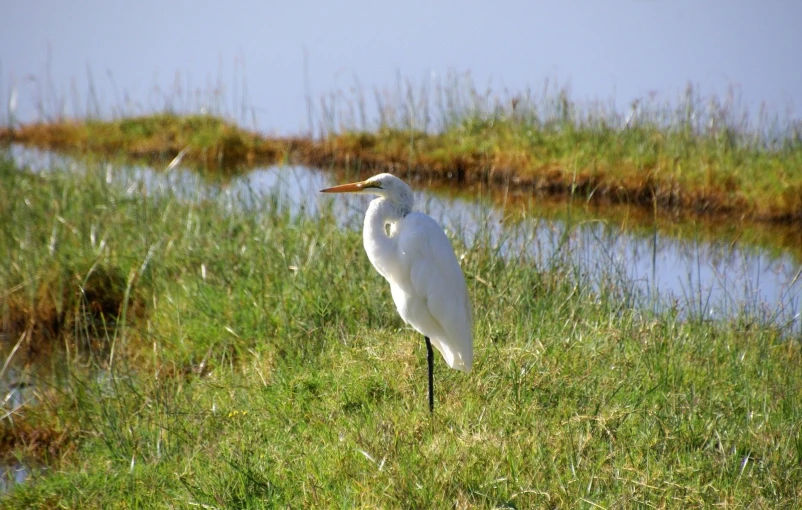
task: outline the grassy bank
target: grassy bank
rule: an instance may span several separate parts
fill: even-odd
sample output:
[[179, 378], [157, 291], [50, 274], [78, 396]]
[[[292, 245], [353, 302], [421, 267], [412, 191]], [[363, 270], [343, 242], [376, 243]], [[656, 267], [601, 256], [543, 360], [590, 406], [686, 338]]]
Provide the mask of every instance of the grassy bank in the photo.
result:
[[802, 135], [798, 122], [754, 121], [725, 101], [703, 102], [691, 89], [678, 106], [637, 105], [627, 118], [614, 110], [582, 108], [569, 100], [565, 91], [545, 100], [518, 95], [501, 102], [476, 92], [472, 85], [456, 84], [444, 90], [400, 93], [398, 100], [378, 100], [379, 121], [368, 123], [364, 98], [323, 103], [321, 137], [275, 137], [262, 135], [216, 117], [163, 114], [109, 121], [61, 121], [0, 129], [0, 140], [77, 153], [121, 154], [166, 165], [179, 153], [184, 162], [215, 173], [230, 173], [260, 165], [290, 161], [319, 168], [359, 166], [367, 173], [390, 170], [442, 182], [459, 182], [461, 186], [481, 184], [509, 187], [523, 194], [543, 193], [557, 196], [576, 195], [591, 202], [636, 204], [650, 210], [706, 216], [729, 221], [753, 220], [802, 226]]
[[524, 258], [501, 259], [489, 244], [457, 248], [476, 310], [476, 363], [470, 375], [450, 371], [438, 360], [435, 375], [437, 410], [431, 417], [426, 406], [425, 350], [419, 338], [398, 320], [385, 284], [368, 265], [358, 232], [339, 229], [328, 199], [319, 217], [293, 216], [281, 195], [260, 196], [254, 211], [237, 208], [238, 199], [221, 192], [186, 202], [168, 192], [148, 193], [100, 165], [76, 171], [21, 172], [5, 160], [0, 165], [0, 198], [4, 355], [21, 339], [11, 363], [40, 367], [49, 348], [64, 360], [64, 374], [36, 378], [36, 399], [2, 419], [2, 457], [23, 459], [38, 467], [31, 479], [0, 498], [3, 508], [58, 507], [85, 508], [203, 506], [218, 508], [307, 507], [464, 507], [725, 506], [796, 507], [802, 498], [802, 354], [798, 344], [743, 316], [726, 323], [682, 322], [673, 311], [655, 317], [624, 306], [627, 289], [615, 280], [595, 292], [581, 276], [597, 267], [579, 267], [559, 261], [541, 268]]

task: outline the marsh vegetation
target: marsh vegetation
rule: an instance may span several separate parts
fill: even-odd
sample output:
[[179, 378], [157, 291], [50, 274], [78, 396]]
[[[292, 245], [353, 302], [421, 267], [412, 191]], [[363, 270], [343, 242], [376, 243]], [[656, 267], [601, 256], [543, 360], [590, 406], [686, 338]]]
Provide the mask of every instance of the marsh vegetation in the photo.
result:
[[520, 102], [476, 109], [467, 117], [445, 115], [439, 127], [387, 117], [376, 131], [330, 129], [318, 137], [275, 140], [212, 117], [165, 114], [112, 121], [68, 121], [8, 128], [4, 138], [79, 155], [81, 165], [55, 164], [40, 172], [24, 168], [7, 155], [0, 160], [0, 226], [3, 371], [14, 370], [33, 391], [18, 405], [4, 407], [0, 430], [2, 461], [29, 465], [30, 478], [1, 497], [6, 508], [65, 507], [79, 508], [201, 506], [220, 508], [307, 507], [466, 507], [727, 506], [796, 507], [802, 498], [802, 361], [798, 328], [760, 320], [746, 310], [716, 321], [687, 313], [688, 302], [657, 308], [634, 306], [632, 282], [614, 278], [590, 280], [606, 263], [571, 256], [570, 246], [544, 260], [491, 236], [485, 225], [469, 240], [458, 227], [449, 231], [475, 304], [475, 370], [466, 376], [437, 365], [438, 408], [432, 417], [426, 408], [425, 345], [398, 319], [385, 286], [364, 256], [358, 231], [344, 226], [360, 222], [358, 209], [348, 216], [331, 200], [315, 200], [315, 215], [280, 192], [232, 192], [227, 180], [208, 177], [193, 189], [177, 189], [168, 172], [156, 175], [160, 185], [148, 188], [135, 166], [145, 162], [164, 169], [181, 153], [180, 165], [212, 174], [241, 172], [256, 164], [300, 161], [355, 176], [390, 166], [421, 182], [473, 184], [498, 180], [515, 189], [574, 194], [586, 201], [626, 199], [668, 213], [674, 208], [731, 220], [736, 211], [760, 221], [798, 225], [800, 208], [792, 200], [800, 185], [800, 140], [793, 127], [775, 140], [735, 130], [700, 131], [693, 125], [641, 122], [614, 127], [570, 115], [563, 124]]

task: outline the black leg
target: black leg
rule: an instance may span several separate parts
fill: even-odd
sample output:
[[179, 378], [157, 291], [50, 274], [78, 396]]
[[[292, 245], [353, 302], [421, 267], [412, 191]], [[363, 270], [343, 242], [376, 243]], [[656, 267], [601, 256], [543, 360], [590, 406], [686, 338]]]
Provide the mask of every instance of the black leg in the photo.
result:
[[427, 350], [428, 374], [429, 396], [429, 403], [430, 413], [433, 413], [434, 405], [433, 380], [434, 357], [431, 343], [429, 337], [425, 337], [426, 344]]

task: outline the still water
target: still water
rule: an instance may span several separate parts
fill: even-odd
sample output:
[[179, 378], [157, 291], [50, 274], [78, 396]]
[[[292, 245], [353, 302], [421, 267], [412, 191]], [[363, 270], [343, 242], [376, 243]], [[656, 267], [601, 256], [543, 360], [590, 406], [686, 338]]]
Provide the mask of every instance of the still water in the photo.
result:
[[[490, 247], [504, 257], [523, 258], [539, 269], [557, 263], [570, 263], [594, 286], [614, 284], [624, 289], [632, 305], [658, 310], [667, 306], [676, 306], [685, 316], [704, 319], [722, 319], [744, 312], [751, 319], [770, 322], [791, 334], [802, 334], [800, 323], [802, 311], [802, 264], [789, 252], [772, 252], [727, 238], [712, 240], [702, 234], [675, 238], [655, 232], [634, 231], [613, 223], [583, 215], [576, 220], [553, 219], [553, 208], [541, 210], [537, 200], [530, 201], [525, 219], [514, 219], [487, 196], [466, 197], [453, 190], [431, 192], [419, 187], [416, 193], [417, 208], [436, 219], [447, 232], [469, 250], [478, 246]], [[158, 172], [148, 167], [131, 167], [107, 164], [107, 182], [115, 181], [133, 193], [144, 188], [150, 194], [166, 193], [184, 200], [216, 199], [224, 208], [253, 208], [260, 200], [280, 200], [293, 214], [314, 217], [324, 207], [332, 207], [341, 227], [359, 230], [370, 197], [352, 196], [347, 198], [322, 195], [317, 191], [336, 183], [331, 173], [298, 166], [272, 167], [256, 169], [225, 184], [209, 184], [195, 173], [179, 166], [167, 172]], [[80, 171], [80, 165], [69, 158], [47, 152], [13, 146], [11, 152], [16, 161], [36, 171], [45, 172], [50, 168], [65, 167]]]

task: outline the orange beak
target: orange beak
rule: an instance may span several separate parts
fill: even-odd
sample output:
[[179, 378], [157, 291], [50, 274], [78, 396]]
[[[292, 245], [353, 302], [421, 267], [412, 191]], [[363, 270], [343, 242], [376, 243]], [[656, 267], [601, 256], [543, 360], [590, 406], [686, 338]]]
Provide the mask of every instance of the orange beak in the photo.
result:
[[321, 190], [319, 192], [326, 193], [339, 193], [358, 192], [362, 190], [366, 187], [367, 182], [365, 181], [358, 182], [345, 184], [335, 186]]

